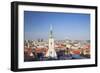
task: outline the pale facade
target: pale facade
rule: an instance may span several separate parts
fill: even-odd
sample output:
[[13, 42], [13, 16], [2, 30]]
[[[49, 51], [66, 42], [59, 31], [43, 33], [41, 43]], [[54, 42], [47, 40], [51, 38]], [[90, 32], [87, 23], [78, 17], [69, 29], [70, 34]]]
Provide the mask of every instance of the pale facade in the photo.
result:
[[52, 25], [50, 28], [49, 41], [48, 46], [49, 44], [49, 48], [46, 54], [46, 57], [55, 58], [57, 58], [57, 56], [56, 52], [54, 48], [54, 41], [52, 29]]

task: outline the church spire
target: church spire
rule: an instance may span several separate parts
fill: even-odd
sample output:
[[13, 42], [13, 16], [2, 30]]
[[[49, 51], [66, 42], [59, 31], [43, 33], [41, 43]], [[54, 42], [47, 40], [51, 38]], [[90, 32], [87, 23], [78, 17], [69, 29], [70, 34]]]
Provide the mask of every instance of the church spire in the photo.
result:
[[54, 45], [54, 40], [53, 36], [52, 25], [50, 25], [50, 27], [49, 31], [50, 29], [49, 33], [49, 37], [48, 46], [48, 50], [46, 54], [46, 57], [51, 58], [55, 58], [56, 60], [57, 56]]
[[50, 38], [54, 37], [53, 36], [52, 25], [50, 25]]

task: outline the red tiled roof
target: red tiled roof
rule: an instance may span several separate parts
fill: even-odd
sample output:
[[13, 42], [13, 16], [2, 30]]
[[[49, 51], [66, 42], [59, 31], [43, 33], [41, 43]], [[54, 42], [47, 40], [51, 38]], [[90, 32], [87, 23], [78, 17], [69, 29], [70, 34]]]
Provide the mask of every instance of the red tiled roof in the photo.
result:
[[90, 49], [90, 45], [84, 45], [84, 47], [82, 48], [86, 49]]
[[80, 50], [72, 50], [72, 53], [75, 54], [80, 54]]

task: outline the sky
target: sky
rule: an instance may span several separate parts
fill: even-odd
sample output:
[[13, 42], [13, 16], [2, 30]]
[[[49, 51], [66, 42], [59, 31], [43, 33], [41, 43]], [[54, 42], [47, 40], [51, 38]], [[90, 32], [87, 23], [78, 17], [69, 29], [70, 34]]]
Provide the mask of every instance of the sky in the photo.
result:
[[52, 25], [53, 31], [53, 33], [54, 39], [59, 40], [69, 39], [72, 40], [89, 40], [90, 38], [90, 14], [76, 13], [68, 13], [52, 12], [44, 12], [28, 11], [24, 11], [24, 39], [26, 40], [30, 40], [43, 39], [47, 40], [49, 37], [50, 26]]

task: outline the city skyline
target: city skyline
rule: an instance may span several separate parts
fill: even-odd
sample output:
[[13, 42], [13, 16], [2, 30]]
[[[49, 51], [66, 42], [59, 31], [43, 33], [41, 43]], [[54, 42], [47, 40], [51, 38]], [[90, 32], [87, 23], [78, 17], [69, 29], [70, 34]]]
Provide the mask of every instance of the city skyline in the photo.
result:
[[52, 23], [53, 30], [53, 34], [55, 39], [58, 40], [66, 39], [79, 40], [90, 40], [90, 15], [88, 14], [71, 13], [65, 13], [49, 12], [40, 12], [28, 11], [24, 11], [24, 33], [25, 37], [24, 35], [25, 40], [35, 40], [40, 38], [47, 39], [48, 39], [49, 36], [50, 26]]

